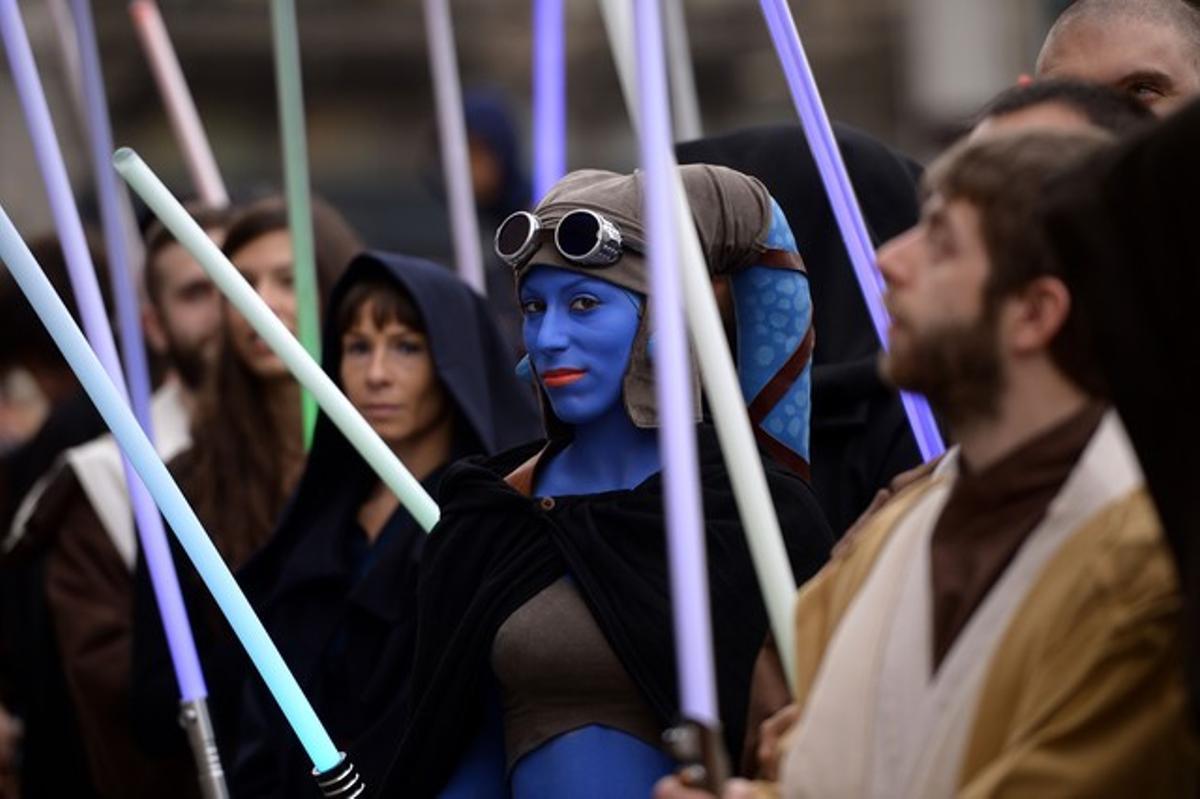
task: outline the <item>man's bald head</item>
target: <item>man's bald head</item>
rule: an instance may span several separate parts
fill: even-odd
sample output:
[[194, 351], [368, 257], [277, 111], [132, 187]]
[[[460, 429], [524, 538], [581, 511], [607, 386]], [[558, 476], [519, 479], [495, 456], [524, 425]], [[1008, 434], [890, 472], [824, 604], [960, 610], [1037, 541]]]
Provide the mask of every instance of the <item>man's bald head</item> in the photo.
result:
[[1196, 0], [1076, 0], [1057, 20], [1048, 35], [1038, 60], [1037, 73], [1039, 78], [1072, 78], [1108, 85], [1134, 97], [1161, 116], [1200, 95], [1200, 2]]

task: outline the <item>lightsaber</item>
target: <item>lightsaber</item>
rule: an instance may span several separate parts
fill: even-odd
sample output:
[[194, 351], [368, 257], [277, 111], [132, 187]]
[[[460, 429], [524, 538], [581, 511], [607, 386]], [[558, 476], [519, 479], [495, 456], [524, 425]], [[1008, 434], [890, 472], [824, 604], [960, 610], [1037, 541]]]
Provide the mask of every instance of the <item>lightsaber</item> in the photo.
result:
[[705, 535], [700, 495], [689, 356], [683, 316], [676, 194], [679, 177], [674, 157], [661, 23], [657, 2], [636, 3], [635, 47], [641, 129], [639, 138], [642, 165], [645, 171], [644, 206], [656, 347], [654, 366], [659, 416], [658, 433], [663, 462], [668, 552], [682, 723], [668, 734], [667, 741], [690, 772], [690, 782], [718, 791], [729, 771], [720, 734]]
[[566, 173], [566, 77], [564, 0], [533, 0], [533, 83], [532, 87], [533, 123], [533, 198], [536, 203]]
[[86, 132], [88, 117], [84, 104], [80, 57], [78, 48], [76, 27], [67, 5], [67, 0], [47, 0], [46, 7], [49, 13], [57, 42], [72, 108], [80, 128]]
[[112, 160], [118, 172], [180, 243], [204, 269], [217, 287], [243, 316], [301, 384], [312, 392], [319, 405], [381, 479], [397, 496], [414, 519], [428, 532], [436, 525], [440, 512], [435, 502], [328, 376], [298, 342], [227, 258], [132, 148], [120, 148]]
[[[89, 116], [85, 104], [77, 27], [67, 0], [48, 0], [47, 4], [55, 31], [63, 69], [68, 78], [73, 107], [81, 131], [88, 135]], [[119, 211], [123, 234], [123, 238], [132, 280], [135, 286], [140, 285], [145, 252], [139, 227], [127, 193], [122, 191], [119, 195]], [[93, 169], [108, 168], [106, 159], [103, 167], [93, 164]]]
[[193, 184], [202, 202], [211, 208], [223, 208], [229, 205], [229, 198], [212, 150], [160, 12], [154, 0], [131, 0], [129, 12], [161, 96]]
[[439, 141], [458, 275], [479, 294], [486, 295], [486, 288], [482, 250], [469, 163], [469, 149], [451, 15], [447, 0], [422, 0], [438, 124]]
[[[149, 440], [154, 438], [150, 409], [150, 379], [140, 321], [140, 306], [122, 218], [120, 196], [123, 192], [109, 163], [112, 139], [94, 23], [89, 0], [71, 0], [90, 150], [92, 156], [109, 269], [121, 333], [122, 354], [134, 415]], [[150, 495], [126, 467], [130, 490], [141, 547], [158, 604], [181, 697], [181, 714], [195, 758], [202, 795], [209, 799], [219, 799], [229, 796], [206, 704], [207, 691], [162, 522]]]
[[[68, 0], [46, 0], [55, 31], [63, 70], [67, 76], [72, 100], [72, 106], [80, 129], [87, 137], [88, 115], [85, 105], [81, 66], [76, 25], [68, 5]], [[139, 227], [127, 193], [122, 191], [119, 195], [119, 211], [132, 279], [135, 285], [140, 285], [145, 253]], [[103, 168], [93, 164], [93, 169]]]
[[[284, 171], [297, 311], [298, 339], [314, 360], [321, 361], [321, 348], [317, 282], [307, 149], [297, 21], [294, 0], [271, 0], [271, 13], [275, 71], [279, 104], [280, 126], [284, 157]], [[317, 405], [311, 394], [305, 389], [302, 393], [302, 418], [305, 444], [310, 446], [317, 416]]]
[[694, 73], [694, 67], [684, 11], [683, 0], [663, 0], [663, 18], [667, 48], [675, 136], [677, 141], [687, 141], [697, 139], [703, 135], [699, 102]]
[[[793, 17], [785, 0], [759, 0], [799, 117], [831, 205], [871, 319], [883, 348], [887, 349], [890, 318], [883, 301], [884, 283], [875, 260], [875, 251], [824, 106]], [[946, 449], [928, 401], [920, 395], [902, 391], [902, 402], [922, 456], [927, 461], [940, 456]]]
[[[110, 377], [0, 205], [0, 258], [4, 261], [116, 439], [117, 443], [142, 480], [286, 717], [314, 765], [314, 771], [319, 783], [339, 778], [349, 768], [343, 753], [339, 753], [211, 540], [131, 412], [117, 383]], [[363, 792], [360, 786], [357, 794], [349, 790], [338, 795], [345, 799]], [[362, 786], [354, 773], [354, 782]]]
[[[677, 241], [682, 249], [680, 260], [688, 328], [700, 368], [700, 373], [752, 558], [772, 630], [790, 684], [794, 690], [795, 668], [794, 628], [792, 614], [796, 584], [751, 425], [696, 229], [677, 168], [672, 171], [673, 195]], [[636, 66], [627, 42], [634, 40], [630, 0], [600, 0], [606, 28], [631, 116], [637, 126], [640, 89], [635, 82]]]
[[[85, 236], [25, 29], [16, 0], [0, 0], [0, 25], [14, 80], [24, 112], [67, 265], [70, 280], [84, 325], [93, 347], [126, 404], [128, 399], [117, 353]], [[206, 691], [175, 573], [164, 535], [153, 541], [155, 525], [160, 524], [157, 512], [129, 463], [124, 462], [125, 474], [131, 495], [131, 502], [139, 531], [150, 534], [143, 543], [148, 566], [153, 558], [159, 577], [154, 586], [164, 620], [166, 634], [181, 691], [185, 698], [203, 697]]]
[[719, 723], [713, 655], [705, 540], [699, 486], [692, 390], [683, 310], [671, 175], [676, 168], [671, 157], [672, 138], [659, 12], [655, 1], [636, 4], [636, 46], [641, 118], [640, 159], [645, 172], [644, 207], [655, 341], [654, 367], [659, 421], [658, 436], [663, 465], [666, 520], [677, 660], [682, 715], [710, 726]]
[[140, 304], [121, 214], [120, 195], [125, 191], [111, 168], [112, 135], [94, 23], [89, 0], [70, 0], [77, 38], [90, 153], [94, 166], [94, 174], [105, 246], [120, 335], [121, 354], [135, 416], [150, 439], [154, 439], [150, 411], [151, 385], [140, 319]]

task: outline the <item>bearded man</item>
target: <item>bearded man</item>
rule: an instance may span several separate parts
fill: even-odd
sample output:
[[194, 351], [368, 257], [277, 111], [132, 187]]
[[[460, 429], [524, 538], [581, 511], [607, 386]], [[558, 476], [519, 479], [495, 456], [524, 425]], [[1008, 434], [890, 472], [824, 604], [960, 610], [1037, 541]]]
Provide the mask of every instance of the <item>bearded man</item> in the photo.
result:
[[[1035, 209], [1045, 183], [1059, 169], [1107, 146], [1102, 133], [1040, 130], [980, 137], [960, 144], [929, 169], [921, 222], [882, 250], [879, 259], [894, 322], [882, 370], [898, 387], [924, 393], [959, 443], [933, 472], [900, 492], [860, 528], [801, 592], [796, 606], [798, 719], [780, 745], [779, 782], [729, 784], [725, 797], [969, 797], [1062, 795], [1104, 797], [1193, 795], [1195, 766], [1180, 659], [1180, 603], [1176, 574], [1139, 467], [1120, 421], [1106, 406], [1083, 323], [1040, 230]], [[655, 793], [660, 799], [702, 796], [669, 779]]]
[[[96, 794], [105, 797], [152, 797], [194, 790], [193, 766], [186, 759], [152, 761], [135, 746], [130, 730], [129, 697], [134, 580], [138, 543], [118, 446], [110, 434], [66, 451], [60, 463], [25, 497], [5, 547], [36, 565], [41, 573], [39, 598], [45, 608], [38, 617], [53, 629], [40, 632], [48, 646], [26, 655], [38, 663], [45, 689], [72, 712], [79, 740]], [[151, 403], [151, 418], [158, 454], [166, 461], [189, 446], [193, 400], [216, 353], [221, 317], [221, 296], [202, 268], [165, 229], [156, 224], [147, 236], [143, 327], [148, 345], [167, 368]], [[200, 209], [194, 215], [215, 241], [223, 240], [227, 212]]]

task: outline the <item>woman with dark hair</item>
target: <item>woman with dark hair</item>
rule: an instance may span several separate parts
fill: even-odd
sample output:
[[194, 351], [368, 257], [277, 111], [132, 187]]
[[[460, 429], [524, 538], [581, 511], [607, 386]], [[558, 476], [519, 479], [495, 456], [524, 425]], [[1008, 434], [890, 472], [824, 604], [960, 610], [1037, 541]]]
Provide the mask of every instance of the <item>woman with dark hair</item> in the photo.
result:
[[[514, 272], [524, 318], [524, 337], [550, 440], [529, 443], [486, 460], [453, 464], [441, 481], [441, 520], [426, 542], [418, 597], [417, 637], [407, 692], [405, 732], [385, 780], [373, 788], [382, 796], [571, 797], [645, 796], [674, 763], [661, 749], [661, 734], [679, 716], [666, 552], [648, 291], [641, 217], [642, 177], [583, 170], [561, 179], [532, 214], [515, 214], [496, 233], [497, 251]], [[697, 426], [723, 742], [734, 763], [741, 758], [751, 711], [751, 682], [767, 630], [766, 616], [725, 466], [711, 427]], [[785, 220], [760, 182], [722, 167], [693, 166], [680, 169], [711, 271], [787, 289], [762, 292], [760, 311], [785, 299], [794, 313], [763, 313], [763, 332], [809, 310], [803, 271]], [[806, 481], [767, 460], [767, 476], [797, 578], [807, 579], [825, 562], [833, 539]], [[785, 403], [781, 430], [807, 451], [807, 378], [802, 401]], [[790, 342], [806, 375], [803, 333]], [[779, 352], [763, 339], [758, 363], [771, 362]]]
[[[368, 783], [378, 783], [399, 733], [399, 718], [387, 711], [401, 697], [408, 673], [415, 619], [404, 612], [413, 605], [425, 533], [324, 414], [320, 414], [305, 471], [290, 506], [267, 546], [238, 574], [241, 583], [335, 741], [346, 749]], [[450, 462], [469, 455], [492, 454], [533, 436], [537, 421], [531, 394], [514, 377], [504, 344], [483, 300], [444, 268], [428, 262], [387, 253], [365, 253], [354, 260], [331, 294], [325, 326], [324, 367], [360, 412], [418, 480], [433, 494]], [[264, 686], [255, 679], [243, 704], [239, 756], [228, 764], [237, 794], [250, 796], [299, 796], [318, 793], [307, 772], [312, 768]]]
[[[266, 541], [302, 469], [304, 457], [299, 388], [281, 360], [262, 341], [245, 320], [226, 300], [222, 305], [221, 339], [214, 364], [201, 389], [192, 423], [192, 447], [171, 461], [170, 468], [230, 568], [240, 567]], [[165, 755], [187, 748], [178, 721], [178, 690], [146, 565], [139, 555], [135, 580], [132, 711], [134, 731], [141, 746], [150, 754]], [[232, 218], [222, 250], [289, 330], [296, 330], [296, 300], [292, 284], [293, 254], [285, 202], [276, 196], [249, 205]], [[221, 750], [231, 756], [237, 695], [249, 662], [187, 558], [172, 540], [172, 550], [209, 689], [209, 705]], [[357, 239], [337, 213], [318, 202], [313, 213], [319, 290], [326, 291], [357, 249]]]

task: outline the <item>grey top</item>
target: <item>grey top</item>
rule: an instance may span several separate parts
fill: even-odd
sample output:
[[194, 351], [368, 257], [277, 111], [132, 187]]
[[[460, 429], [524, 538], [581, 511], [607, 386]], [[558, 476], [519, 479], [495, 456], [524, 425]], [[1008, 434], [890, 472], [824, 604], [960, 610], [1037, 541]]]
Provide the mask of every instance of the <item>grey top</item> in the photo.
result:
[[498, 630], [492, 647], [492, 665], [500, 686], [508, 767], [510, 771], [520, 758], [555, 737], [575, 729], [595, 724], [611, 727], [634, 736], [655, 747], [661, 746], [661, 728], [650, 708], [610, 646], [577, 589], [564, 576], [543, 590], [508, 617]]

